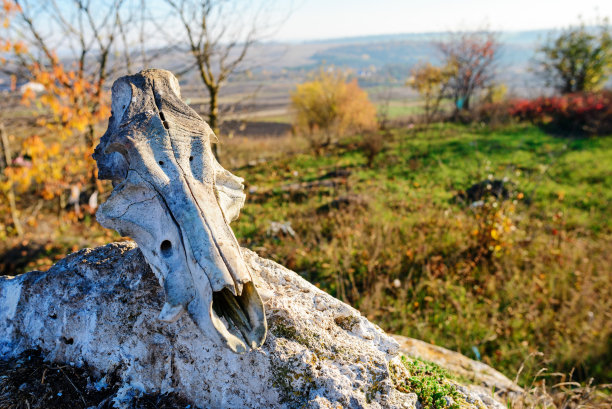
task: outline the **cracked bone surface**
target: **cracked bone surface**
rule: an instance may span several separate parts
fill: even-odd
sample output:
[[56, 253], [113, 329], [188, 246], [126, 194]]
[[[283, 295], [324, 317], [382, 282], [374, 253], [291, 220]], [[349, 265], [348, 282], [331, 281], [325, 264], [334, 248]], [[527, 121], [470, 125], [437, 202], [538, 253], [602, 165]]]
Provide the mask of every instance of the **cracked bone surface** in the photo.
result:
[[251, 274], [229, 223], [237, 218], [245, 199], [242, 180], [221, 167], [212, 154], [209, 141], [216, 136], [202, 118], [181, 100], [178, 80], [167, 70], [145, 70], [138, 74], [121, 77], [112, 86], [112, 113], [107, 129], [93, 155], [99, 168], [98, 178], [112, 180], [114, 189], [108, 200], [100, 206], [96, 217], [101, 224], [135, 240], [165, 291], [166, 301], [158, 317], [163, 321], [174, 322], [186, 311], [205, 335], [219, 340], [234, 352], [241, 353], [261, 346], [265, 340], [267, 327], [263, 303], [252, 281]]

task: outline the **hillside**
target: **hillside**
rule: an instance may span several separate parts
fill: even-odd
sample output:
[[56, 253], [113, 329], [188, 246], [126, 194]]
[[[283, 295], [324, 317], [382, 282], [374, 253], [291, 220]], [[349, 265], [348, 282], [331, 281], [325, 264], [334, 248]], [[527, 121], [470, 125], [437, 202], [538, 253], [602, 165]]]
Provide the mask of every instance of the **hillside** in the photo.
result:
[[[540, 350], [544, 356], [528, 358], [520, 378], [527, 385], [545, 364], [551, 371], [568, 372], [576, 367], [575, 376], [583, 380], [593, 376], [599, 383], [611, 379], [609, 342], [612, 305], [607, 295], [612, 287], [612, 259], [608, 250], [612, 244], [612, 225], [608, 216], [612, 210], [612, 142], [611, 138], [574, 139], [552, 137], [531, 126], [516, 125], [494, 130], [477, 126], [442, 125], [428, 131], [395, 130], [385, 137], [385, 147], [369, 169], [359, 138], [345, 141], [324, 157], [300, 154], [237, 169], [236, 173], [245, 178], [249, 195], [240, 219], [234, 226], [238, 238], [248, 247], [300, 273], [305, 278], [334, 295], [351, 303], [388, 331], [414, 337], [453, 349], [497, 367], [512, 379], [527, 356]], [[226, 159], [249, 152], [248, 160], [266, 156], [266, 148], [240, 139], [225, 145]], [[482, 189], [469, 189], [480, 182]]]

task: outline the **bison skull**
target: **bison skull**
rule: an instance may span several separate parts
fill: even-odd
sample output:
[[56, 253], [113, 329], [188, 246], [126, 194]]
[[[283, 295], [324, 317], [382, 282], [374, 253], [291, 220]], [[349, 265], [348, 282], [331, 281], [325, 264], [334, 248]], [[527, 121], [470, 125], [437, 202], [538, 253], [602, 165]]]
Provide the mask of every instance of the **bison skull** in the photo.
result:
[[105, 227], [117, 230], [120, 234], [132, 237], [138, 244], [165, 291], [166, 299], [159, 318], [169, 322], [176, 321], [186, 310], [205, 334], [217, 337], [234, 352], [242, 353], [262, 345], [267, 329], [264, 308], [229, 223], [237, 218], [244, 201], [242, 180], [221, 167], [212, 154], [209, 139], [215, 136], [209, 126], [181, 100], [178, 81], [170, 72], [162, 70], [147, 70], [138, 74], [119, 78], [112, 87], [112, 111], [107, 130], [93, 154], [99, 169], [98, 178], [112, 180], [114, 189], [110, 197], [98, 210], [97, 219]]

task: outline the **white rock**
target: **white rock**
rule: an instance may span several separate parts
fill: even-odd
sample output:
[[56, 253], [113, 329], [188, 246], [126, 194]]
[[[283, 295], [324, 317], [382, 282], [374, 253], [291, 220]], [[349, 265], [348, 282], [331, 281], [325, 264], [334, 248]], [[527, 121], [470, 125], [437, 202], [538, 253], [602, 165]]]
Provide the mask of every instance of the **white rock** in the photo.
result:
[[[164, 302], [164, 293], [135, 243], [124, 242], [80, 251], [59, 262], [47, 272], [34, 271], [14, 278], [0, 277], [0, 356], [5, 359], [14, 357], [29, 348], [39, 348], [51, 361], [74, 362], [79, 366], [86, 363], [101, 375], [117, 372], [123, 385], [115, 398], [116, 405], [127, 404], [129, 398], [143, 392], [161, 393], [175, 391], [200, 407], [221, 408], [343, 407], [350, 408], [415, 408], [417, 395], [399, 392], [394, 388], [389, 368], [398, 358], [398, 343], [354, 309], [316, 288], [293, 272], [246, 249], [242, 251], [261, 293], [274, 294], [264, 302], [270, 329], [268, 338], [261, 348], [239, 355], [220, 345], [216, 339], [205, 337], [187, 314], [173, 323], [163, 323], [156, 318]], [[485, 406], [496, 407], [496, 404], [484, 402]]]

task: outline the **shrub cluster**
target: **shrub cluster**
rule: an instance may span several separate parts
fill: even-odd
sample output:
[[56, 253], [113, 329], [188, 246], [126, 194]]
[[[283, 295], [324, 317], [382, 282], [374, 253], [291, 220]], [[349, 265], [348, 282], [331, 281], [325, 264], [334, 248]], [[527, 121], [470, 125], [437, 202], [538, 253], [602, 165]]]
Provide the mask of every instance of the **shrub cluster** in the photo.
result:
[[544, 125], [552, 130], [593, 135], [612, 134], [612, 91], [603, 91], [595, 93], [576, 93], [550, 97], [542, 97], [532, 100], [522, 99], [513, 101], [510, 107], [510, 113], [513, 117], [523, 120], [528, 120], [540, 125]]

